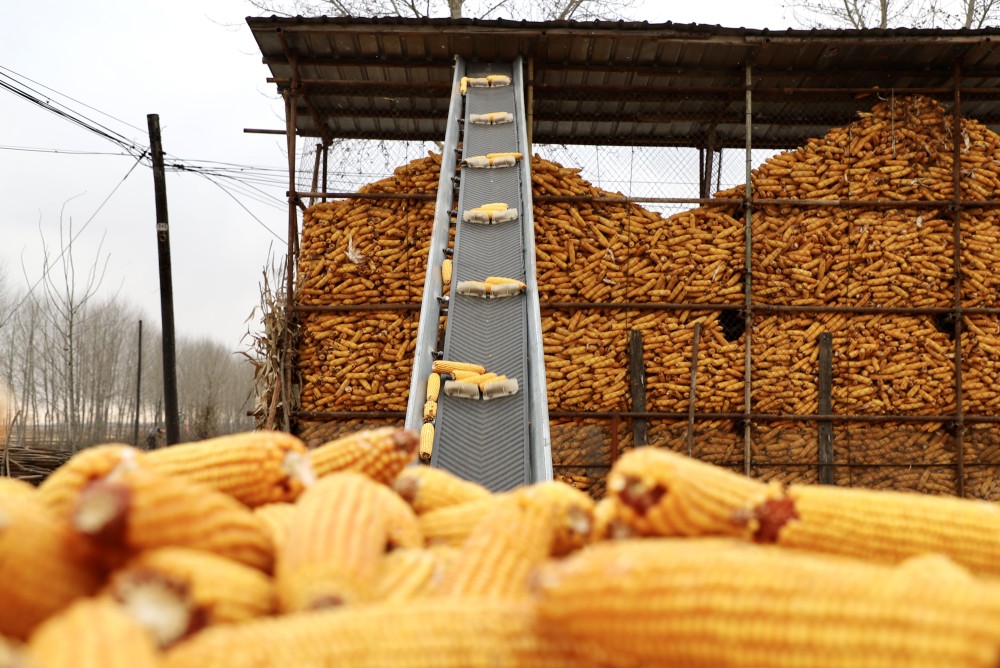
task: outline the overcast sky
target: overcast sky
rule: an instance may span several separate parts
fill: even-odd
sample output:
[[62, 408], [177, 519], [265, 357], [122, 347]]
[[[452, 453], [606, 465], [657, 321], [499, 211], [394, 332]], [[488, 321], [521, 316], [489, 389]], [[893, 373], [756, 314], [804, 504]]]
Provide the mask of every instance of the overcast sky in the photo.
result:
[[[0, 82], [14, 80], [137, 143], [148, 146], [146, 114], [159, 113], [167, 160], [216, 169], [236, 164], [272, 170], [239, 173], [241, 181], [174, 172], [167, 173], [175, 317], [178, 336], [213, 338], [236, 350], [248, 325], [244, 322], [258, 302], [258, 286], [270, 249], [282, 254], [288, 212], [282, 200], [287, 180], [282, 137], [245, 134], [243, 128], [283, 128], [282, 109], [244, 18], [255, 11], [245, 0], [169, 0], [94, 0], [90, 2], [7, 2], [0, 28]], [[122, 148], [0, 88], [0, 270], [16, 285], [34, 284], [41, 277], [43, 236], [53, 257], [60, 251], [60, 223], [78, 233], [73, 252], [78, 267], [89, 267], [98, 258], [109, 257], [103, 292], [118, 294], [145, 309], [150, 323], [159, 323], [159, 289], [152, 172], [127, 154]], [[793, 22], [778, 3], [711, 0], [680, 3], [650, 0], [635, 14], [638, 20], [710, 23], [729, 27], [784, 28]]]

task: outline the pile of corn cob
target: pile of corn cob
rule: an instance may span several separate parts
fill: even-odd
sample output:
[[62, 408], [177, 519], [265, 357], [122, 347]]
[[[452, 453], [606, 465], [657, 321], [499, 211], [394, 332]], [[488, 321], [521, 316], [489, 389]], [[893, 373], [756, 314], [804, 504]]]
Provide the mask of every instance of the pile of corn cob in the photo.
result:
[[940, 497], [811, 486], [764, 484], [660, 448], [638, 448], [623, 455], [608, 476], [608, 496], [599, 503], [562, 482], [537, 483], [497, 495], [438, 469], [415, 465], [416, 435], [392, 427], [351, 434], [311, 450], [291, 435], [260, 431], [145, 452], [115, 443], [84, 450], [37, 487], [0, 478], [0, 665], [30, 668], [235, 668], [355, 666], [449, 667], [648, 666], [993, 666], [1000, 651], [1000, 517], [992, 504]]
[[[952, 219], [943, 202], [952, 195], [951, 115], [932, 99], [913, 97], [882, 101], [855, 121], [769, 160], [752, 173], [755, 196], [821, 199], [900, 199], [900, 208], [760, 207], [752, 211], [754, 299], [757, 303], [942, 306], [952, 303]], [[745, 224], [742, 187], [717, 194], [735, 199], [734, 204], [707, 206], [666, 218], [628, 203], [539, 202], [534, 207], [540, 301], [742, 303]], [[817, 335], [826, 330], [834, 335], [833, 412], [843, 414], [946, 414], [955, 411], [954, 346], [946, 330], [952, 325], [923, 316], [825, 314], [755, 315], [751, 341], [752, 411], [808, 414], [817, 411]], [[550, 410], [631, 410], [627, 371], [629, 331], [643, 332], [648, 411], [688, 411], [692, 363], [697, 366], [696, 412], [742, 412], [744, 395], [745, 336], [726, 332], [719, 312], [542, 308]], [[316, 205], [305, 214], [298, 294], [300, 304], [417, 303], [422, 293], [433, 206], [429, 201], [370, 202], [351, 200]], [[300, 363], [303, 410], [402, 410], [407, 394], [416, 312], [305, 315]], [[994, 414], [1000, 404], [1000, 319], [978, 314], [963, 322], [963, 409], [968, 413]], [[994, 247], [1000, 236], [1000, 212], [994, 209], [962, 209], [963, 304], [997, 306], [1000, 283]], [[962, 197], [982, 199], [996, 196], [1000, 138], [974, 119], [961, 120], [960, 172]], [[534, 195], [610, 195], [581, 178], [578, 171], [535, 157], [531, 163]], [[393, 176], [364, 188], [369, 192], [427, 193], [436, 191], [441, 157], [430, 156], [398, 168]], [[921, 473], [905, 484], [927, 489], [955, 488], [946, 472]], [[875, 430], [870, 442], [885, 445], [882, 461], [898, 458], [891, 430]], [[857, 471], [852, 479], [890, 485], [895, 471]], [[706, 443], [702, 451], [730, 451], [732, 425], [723, 425], [718, 444]], [[600, 478], [581, 470], [562, 471], [583, 487], [595, 488]], [[976, 472], [982, 494], [992, 489], [992, 467]], [[905, 200], [942, 201], [942, 209], [905, 207]], [[560, 449], [577, 448], [572, 439], [552, 442], [558, 461]], [[694, 362], [694, 323], [701, 322], [698, 353]], [[330, 433], [329, 426], [306, 424], [303, 430]], [[716, 433], [711, 424], [697, 426], [699, 435]], [[940, 424], [927, 423], [927, 432], [939, 432]]]

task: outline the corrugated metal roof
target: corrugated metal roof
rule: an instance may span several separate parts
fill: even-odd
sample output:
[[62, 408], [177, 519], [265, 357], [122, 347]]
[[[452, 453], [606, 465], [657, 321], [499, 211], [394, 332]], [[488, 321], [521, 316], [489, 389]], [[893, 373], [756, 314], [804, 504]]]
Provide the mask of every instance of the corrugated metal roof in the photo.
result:
[[744, 146], [746, 63], [751, 65], [753, 144], [758, 147], [791, 147], [855, 118], [856, 112], [870, 107], [876, 95], [886, 96], [918, 90], [950, 101], [957, 63], [961, 64], [962, 114], [1000, 127], [1000, 50], [993, 45], [1000, 37], [1000, 30], [762, 30], [693, 24], [606, 22], [519, 22], [506, 20], [366, 18], [269, 18], [247, 18], [275, 84], [283, 91], [296, 85], [297, 134], [310, 137], [433, 140], [443, 138], [455, 55], [469, 62], [511, 61], [519, 54], [532, 61], [534, 143], [700, 146], [714, 128], [716, 146]]

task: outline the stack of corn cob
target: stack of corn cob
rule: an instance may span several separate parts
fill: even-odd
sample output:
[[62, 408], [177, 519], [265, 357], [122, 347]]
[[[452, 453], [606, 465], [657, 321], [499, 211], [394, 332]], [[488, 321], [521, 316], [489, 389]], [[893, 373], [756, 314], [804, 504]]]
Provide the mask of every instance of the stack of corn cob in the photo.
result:
[[638, 448], [625, 453], [608, 475], [608, 496], [599, 503], [562, 482], [542, 482], [498, 494], [429, 466], [407, 466], [416, 456], [416, 434], [385, 428], [354, 433], [310, 451], [294, 437], [264, 431], [143, 453], [116, 443], [89, 449], [74, 457], [36, 489], [15, 482], [0, 484], [0, 596], [0, 665], [40, 668], [242, 668], [350, 666], [456, 667], [586, 666], [873, 666], [987, 668], [1000, 652], [1000, 521], [993, 504], [930, 496], [800, 485], [767, 485], [660, 448]]
[[[899, 199], [900, 208], [764, 206], [752, 211], [754, 302], [812, 305], [946, 306], [952, 303], [952, 218], [944, 203], [953, 193], [951, 115], [932, 99], [913, 97], [881, 101], [857, 120], [768, 161], [753, 172], [754, 196], [820, 199]], [[717, 194], [734, 204], [706, 206], [667, 218], [626, 203], [538, 202], [534, 207], [540, 301], [742, 303], [745, 219], [741, 209], [744, 191], [741, 187]], [[755, 315], [751, 339], [752, 411], [808, 414], [817, 412], [817, 335], [826, 330], [834, 335], [833, 412], [843, 414], [945, 414], [955, 411], [954, 350], [947, 322], [924, 316], [827, 314]], [[738, 313], [542, 308], [550, 410], [631, 410], [627, 371], [629, 331], [643, 332], [647, 410], [688, 411], [695, 322], [700, 322], [695, 411], [741, 413], [744, 399], [745, 335], [729, 321]], [[422, 293], [432, 203], [349, 201], [316, 205], [305, 215], [298, 290], [301, 303], [418, 302]], [[402, 410], [407, 393], [416, 312], [306, 315], [300, 367], [303, 410]], [[1000, 406], [1000, 318], [975, 314], [963, 322], [963, 410], [993, 415]], [[962, 302], [970, 306], [1000, 305], [995, 245], [1000, 236], [1000, 211], [985, 209], [962, 209]], [[979, 122], [963, 118], [960, 131], [961, 195], [975, 200], [996, 197], [1000, 138]], [[609, 195], [580, 177], [579, 172], [536, 157], [531, 162], [534, 195]], [[432, 155], [399, 168], [392, 177], [366, 187], [371, 192], [434, 192], [441, 158]], [[903, 453], [893, 428], [837, 427], [852, 448], [864, 439], [882, 451], [867, 462], [897, 461]], [[699, 441], [692, 450], [713, 458], [742, 449], [742, 437], [730, 424], [696, 424]], [[903, 474], [899, 485], [955, 491], [953, 477], [942, 471]], [[974, 492], [992, 497], [994, 462], [972, 453], [989, 467], [969, 471]], [[814, 450], [787, 446], [790, 476], [815, 463]], [[848, 479], [891, 486], [895, 469], [850, 472]], [[906, 208], [906, 200], [942, 201], [942, 208]], [[936, 443], [946, 437], [939, 422], [922, 425]], [[765, 441], [752, 447], [777, 453], [781, 446]], [[554, 442], [555, 450], [575, 447], [570, 438]], [[567, 469], [562, 473], [584, 480], [590, 473]], [[792, 433], [792, 424], [776, 424], [775, 432]], [[579, 485], [595, 489], [596, 476]], [[761, 462], [771, 472], [776, 456]], [[322, 433], [330, 427], [303, 425]]]

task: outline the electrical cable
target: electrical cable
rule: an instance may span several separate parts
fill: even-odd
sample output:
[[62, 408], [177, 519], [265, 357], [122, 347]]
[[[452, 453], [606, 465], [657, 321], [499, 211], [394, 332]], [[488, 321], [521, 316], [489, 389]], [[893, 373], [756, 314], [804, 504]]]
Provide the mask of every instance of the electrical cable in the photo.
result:
[[[81, 227], [61, 249], [54, 262], [58, 262], [68, 251], [76, 240], [96, 217], [108, 202], [125, 182], [134, 170], [140, 163], [147, 153], [143, 152], [122, 178], [115, 186]], [[47, 264], [42, 273], [18, 304], [13, 307], [7, 318], [0, 322], [0, 331], [11, 320], [16, 313], [32, 295], [34, 291], [49, 272], [52, 265]]]

